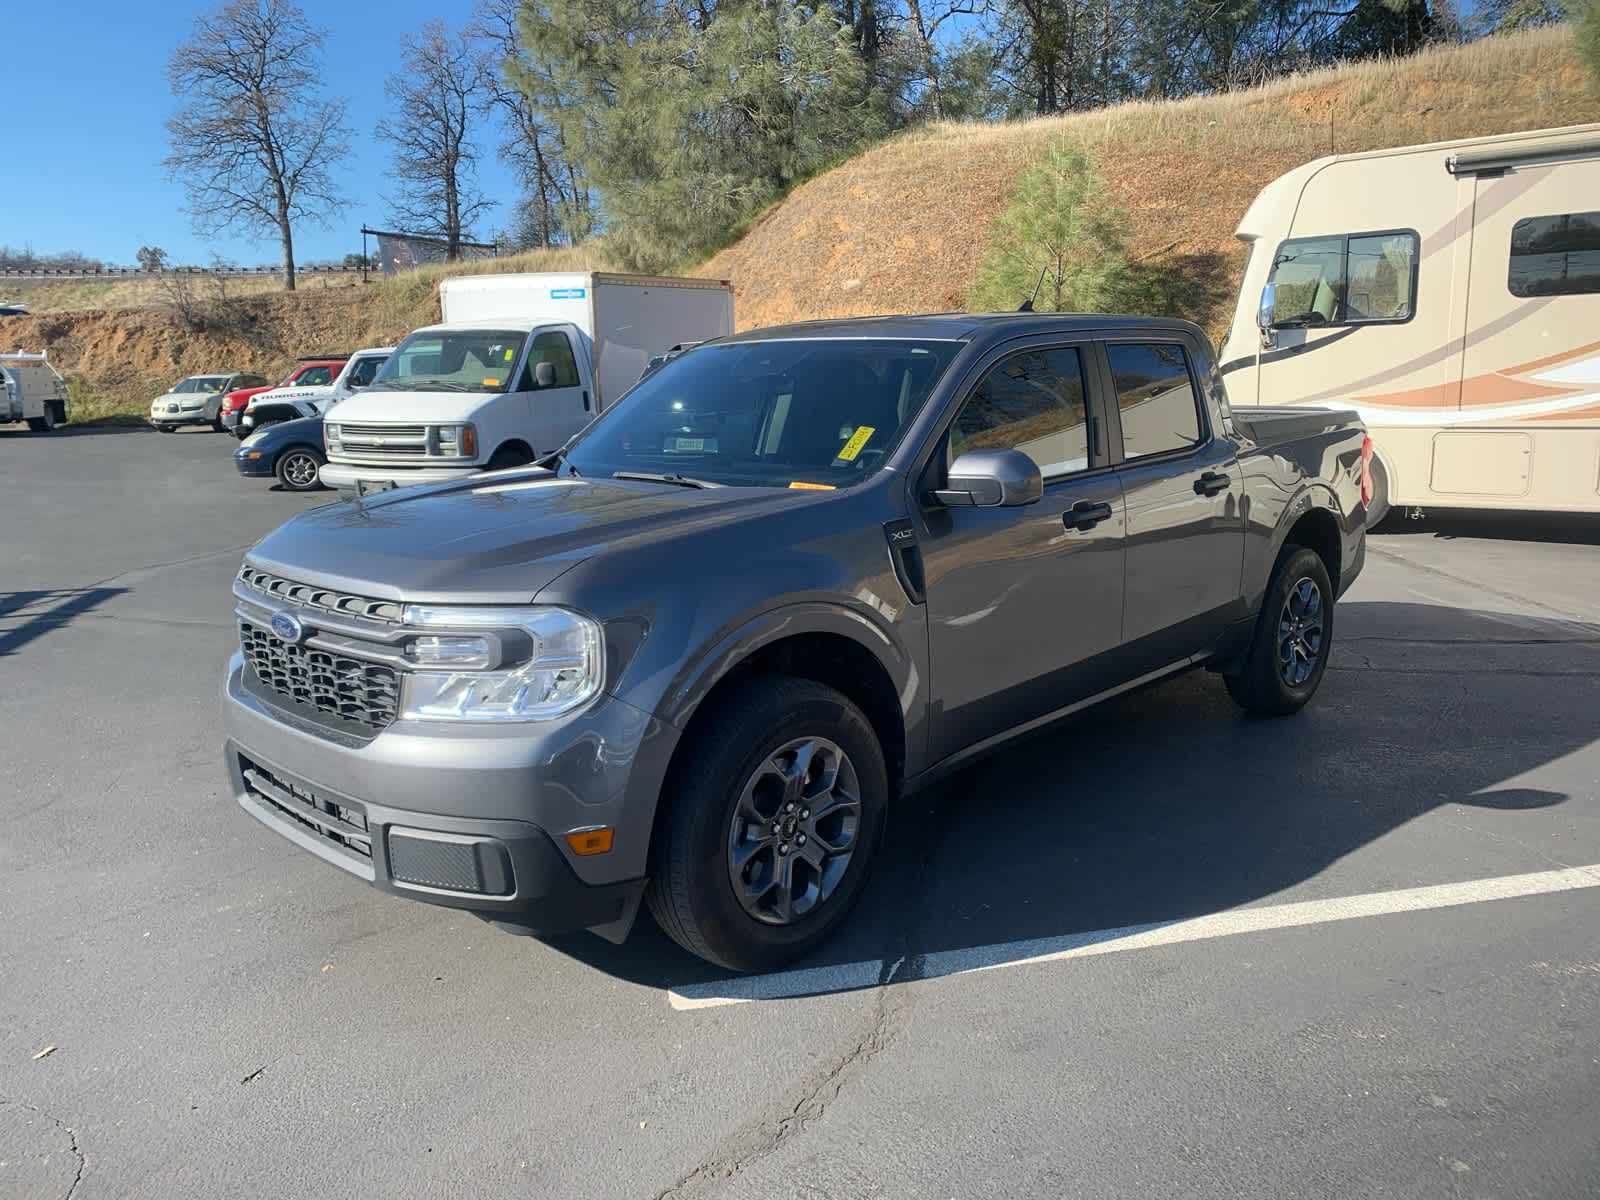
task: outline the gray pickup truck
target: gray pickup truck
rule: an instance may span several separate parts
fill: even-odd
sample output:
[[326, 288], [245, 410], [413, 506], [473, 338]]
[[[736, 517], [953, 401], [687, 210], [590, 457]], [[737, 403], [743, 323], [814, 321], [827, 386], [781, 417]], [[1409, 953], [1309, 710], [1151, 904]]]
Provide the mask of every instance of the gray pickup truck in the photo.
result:
[[517, 932], [589, 929], [620, 942], [644, 900], [665, 931], [690, 951], [733, 970], [765, 970], [811, 950], [842, 922], [861, 890], [896, 799], [989, 750], [1102, 699], [1198, 666], [1220, 672], [1236, 702], [1257, 713], [1291, 714], [1314, 694], [1330, 656], [1334, 603], [1362, 569], [1369, 445], [1354, 413], [1314, 409], [1230, 411], [1205, 335], [1181, 320], [1014, 314], [874, 318], [758, 330], [702, 345], [665, 364], [545, 463], [308, 510], [266, 537], [248, 554], [234, 586], [240, 645], [225, 678], [226, 764], [238, 803], [271, 828], [347, 872], [392, 893], [472, 911]]

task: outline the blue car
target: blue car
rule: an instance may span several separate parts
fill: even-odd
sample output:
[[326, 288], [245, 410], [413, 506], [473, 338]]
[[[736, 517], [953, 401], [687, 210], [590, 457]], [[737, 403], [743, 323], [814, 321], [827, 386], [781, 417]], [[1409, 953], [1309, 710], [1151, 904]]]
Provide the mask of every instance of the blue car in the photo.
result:
[[235, 464], [240, 474], [247, 477], [277, 477], [286, 489], [293, 491], [308, 491], [320, 488], [319, 470], [326, 460], [323, 448], [323, 419], [320, 415], [270, 425], [247, 437], [233, 452]]

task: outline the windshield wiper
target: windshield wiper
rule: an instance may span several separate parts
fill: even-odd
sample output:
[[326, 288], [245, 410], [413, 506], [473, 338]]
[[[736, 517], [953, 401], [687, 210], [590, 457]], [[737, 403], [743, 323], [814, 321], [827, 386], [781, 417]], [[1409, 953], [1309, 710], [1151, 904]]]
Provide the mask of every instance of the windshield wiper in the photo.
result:
[[614, 479], [665, 483], [672, 485], [697, 489], [716, 488], [724, 485], [688, 477], [674, 472], [664, 473], [653, 473], [630, 471], [618, 471], [611, 474]]

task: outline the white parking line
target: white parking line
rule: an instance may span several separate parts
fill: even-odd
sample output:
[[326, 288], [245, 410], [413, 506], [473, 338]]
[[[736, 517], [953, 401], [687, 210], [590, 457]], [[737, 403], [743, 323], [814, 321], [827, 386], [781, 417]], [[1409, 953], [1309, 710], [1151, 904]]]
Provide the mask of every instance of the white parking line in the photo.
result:
[[667, 990], [671, 1008], [681, 1011], [866, 988], [895, 980], [937, 978], [1266, 931], [1538, 895], [1600, 886], [1600, 863], [1535, 873], [1327, 899], [1231, 910], [1193, 918], [937, 952], [888, 966], [878, 961], [864, 961], [675, 987]]

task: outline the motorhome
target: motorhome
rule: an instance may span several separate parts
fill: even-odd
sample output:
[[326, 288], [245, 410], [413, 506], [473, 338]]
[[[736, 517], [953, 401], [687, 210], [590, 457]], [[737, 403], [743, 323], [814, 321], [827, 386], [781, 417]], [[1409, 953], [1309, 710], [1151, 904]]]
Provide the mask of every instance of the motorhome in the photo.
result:
[[1236, 230], [1251, 249], [1233, 322], [1219, 357], [1233, 405], [1344, 404], [1358, 409], [1374, 438], [1372, 523], [1392, 507], [1600, 512], [1600, 124], [1325, 157], [1288, 172], [1261, 190]]
[[323, 426], [328, 460], [321, 472], [321, 483], [348, 495], [461, 478], [474, 472], [523, 465], [554, 451], [636, 383], [652, 355], [678, 344], [733, 332], [733, 297], [729, 281], [580, 272], [507, 274], [448, 278], [440, 284], [443, 323], [415, 331], [401, 343], [361, 394], [341, 403]]

